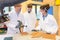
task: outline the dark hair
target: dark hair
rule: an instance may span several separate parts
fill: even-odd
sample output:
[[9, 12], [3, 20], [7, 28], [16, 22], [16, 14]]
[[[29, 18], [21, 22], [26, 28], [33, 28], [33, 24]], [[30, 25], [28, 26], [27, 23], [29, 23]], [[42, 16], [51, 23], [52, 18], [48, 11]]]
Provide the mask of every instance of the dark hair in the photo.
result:
[[48, 4], [40, 6], [40, 9], [42, 9], [46, 11], [47, 13], [47, 10], [51, 7], [49, 6], [51, 5]]
[[28, 8], [32, 8], [32, 4], [28, 4], [27, 6]]
[[19, 4], [15, 4], [14, 6], [17, 7], [21, 7], [23, 5]]

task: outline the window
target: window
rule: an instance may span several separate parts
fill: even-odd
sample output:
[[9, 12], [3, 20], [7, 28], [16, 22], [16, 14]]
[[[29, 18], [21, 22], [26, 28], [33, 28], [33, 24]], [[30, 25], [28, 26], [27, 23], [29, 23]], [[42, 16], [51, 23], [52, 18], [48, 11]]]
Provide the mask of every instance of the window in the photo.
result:
[[38, 4], [33, 4], [32, 7], [33, 5], [32, 11], [36, 13], [36, 17], [39, 21], [40, 17], [40, 11], [39, 13], [40, 9], [40, 5]]
[[8, 5], [8, 7], [4, 7], [3, 11], [6, 15], [9, 11], [14, 10], [14, 6], [9, 7]]

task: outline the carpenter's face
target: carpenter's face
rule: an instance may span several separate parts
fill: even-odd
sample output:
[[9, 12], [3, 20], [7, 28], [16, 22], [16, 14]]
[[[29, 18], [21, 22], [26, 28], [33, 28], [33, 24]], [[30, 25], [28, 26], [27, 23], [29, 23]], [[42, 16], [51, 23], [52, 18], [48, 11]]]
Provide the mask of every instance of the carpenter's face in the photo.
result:
[[32, 10], [32, 8], [28, 8], [28, 12], [29, 14]]
[[28, 11], [31, 11], [32, 9], [33, 8], [28, 8]]
[[43, 15], [45, 12], [45, 10], [44, 9], [40, 9], [40, 11]]

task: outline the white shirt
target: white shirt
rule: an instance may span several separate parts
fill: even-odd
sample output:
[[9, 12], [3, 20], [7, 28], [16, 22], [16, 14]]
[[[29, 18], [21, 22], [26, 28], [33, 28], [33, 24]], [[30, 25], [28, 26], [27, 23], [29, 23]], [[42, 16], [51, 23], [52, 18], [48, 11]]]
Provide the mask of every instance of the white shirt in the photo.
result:
[[14, 9], [13, 11], [9, 12], [9, 17], [10, 21], [6, 24], [8, 28], [7, 33], [10, 34], [15, 34], [20, 32], [18, 27], [17, 29], [16, 27], [18, 23], [18, 20], [22, 21], [23, 25], [24, 23], [24, 18], [22, 14], [21, 13], [19, 14], [16, 13]]
[[34, 12], [29, 13], [27, 12], [24, 13], [25, 25], [27, 25], [26, 29], [24, 29], [28, 32], [29, 32], [33, 29], [35, 28], [36, 20], [36, 16]]
[[57, 23], [55, 19], [52, 15], [48, 14], [47, 17], [46, 16], [44, 21], [42, 16], [40, 16], [40, 19], [39, 24], [37, 28], [37, 29], [41, 30], [45, 32], [53, 34], [57, 32], [58, 28], [58, 27]]

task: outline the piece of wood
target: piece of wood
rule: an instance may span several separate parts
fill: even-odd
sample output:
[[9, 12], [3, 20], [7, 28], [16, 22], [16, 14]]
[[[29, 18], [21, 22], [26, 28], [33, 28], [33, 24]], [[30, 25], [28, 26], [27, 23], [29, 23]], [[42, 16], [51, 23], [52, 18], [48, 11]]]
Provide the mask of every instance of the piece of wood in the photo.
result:
[[28, 35], [28, 33], [26, 32], [21, 32], [21, 35]]
[[41, 36], [44, 38], [52, 39], [56, 39], [56, 35], [54, 34], [47, 34], [45, 33]]
[[56, 40], [56, 34], [47, 34], [43, 32], [34, 32], [30, 35], [32, 35], [32, 39], [33, 38], [41, 37], [49, 39]]
[[31, 36], [32, 34], [32, 38], [41, 37], [43, 33], [41, 32], [32, 32]]

